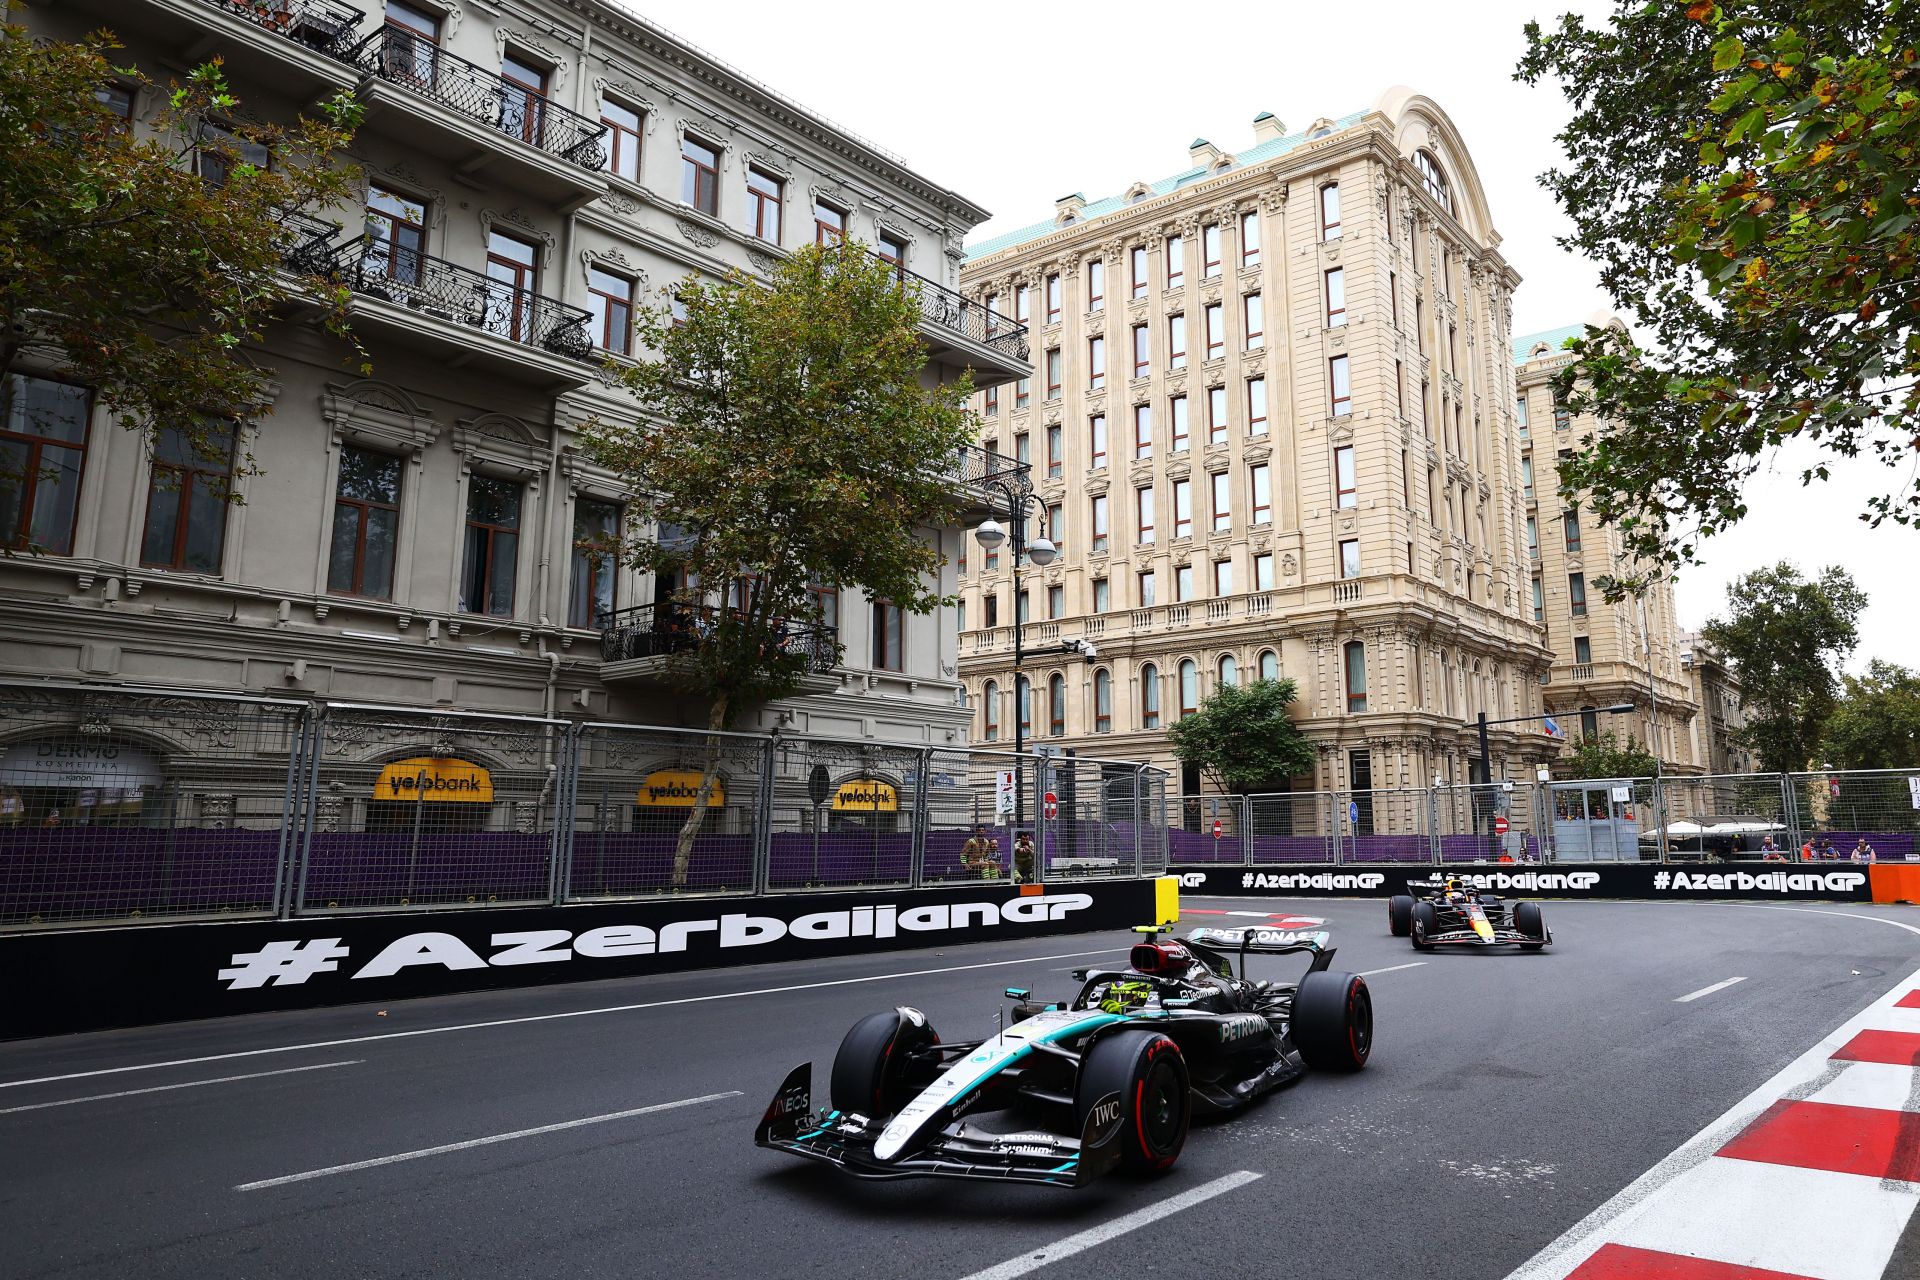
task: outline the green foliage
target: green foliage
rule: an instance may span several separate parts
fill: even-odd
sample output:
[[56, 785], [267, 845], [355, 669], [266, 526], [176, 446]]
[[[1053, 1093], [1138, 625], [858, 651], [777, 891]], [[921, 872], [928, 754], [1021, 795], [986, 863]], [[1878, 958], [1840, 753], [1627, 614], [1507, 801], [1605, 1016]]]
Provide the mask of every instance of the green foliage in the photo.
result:
[[1837, 769], [1887, 769], [1920, 767], [1920, 672], [1884, 660], [1873, 659], [1863, 677], [1845, 676], [1842, 696], [1827, 723], [1817, 763]]
[[1838, 665], [1857, 644], [1856, 618], [1868, 602], [1845, 569], [1830, 565], [1815, 582], [1807, 580], [1794, 565], [1784, 562], [1746, 574], [1727, 587], [1729, 617], [1711, 619], [1701, 631], [1705, 639], [1722, 653], [1740, 686], [1748, 725], [1735, 737], [1756, 753], [1762, 772], [1792, 771], [1805, 768], [1813, 756], [1838, 699]]
[[[359, 111], [349, 96], [325, 104], [325, 120], [301, 120], [287, 127], [231, 123], [239, 105], [216, 62], [193, 70], [184, 82], [160, 85], [108, 60], [116, 44], [104, 32], [79, 43], [35, 40], [23, 27], [0, 27], [0, 370], [50, 371], [86, 385], [123, 426], [154, 436], [176, 429], [206, 461], [226, 467], [229, 445], [268, 412], [267, 378], [246, 350], [295, 291], [322, 292], [320, 281], [298, 283], [282, 273], [283, 213], [348, 197], [350, 176], [330, 161], [349, 142]], [[162, 104], [143, 132], [128, 129], [95, 95], [111, 81], [126, 85]], [[0, 377], [0, 422], [11, 419], [13, 379]], [[270, 151], [270, 169], [248, 162], [242, 146]], [[345, 297], [327, 285], [339, 326]], [[224, 184], [201, 177], [202, 171], [224, 171]], [[243, 455], [235, 472], [254, 469]]]
[[1553, 762], [1552, 771], [1554, 779], [1621, 778], [1652, 778], [1659, 772], [1658, 763], [1652, 752], [1643, 747], [1636, 737], [1630, 736], [1622, 743], [1612, 730], [1596, 735], [1586, 735], [1574, 742], [1571, 750]]
[[1240, 794], [1269, 790], [1285, 790], [1290, 779], [1313, 770], [1315, 749], [1289, 718], [1286, 707], [1296, 698], [1296, 684], [1291, 678], [1222, 685], [1191, 714], [1170, 726], [1169, 739], [1174, 755], [1185, 764], [1198, 764], [1223, 791]]
[[1577, 111], [1560, 138], [1570, 163], [1541, 177], [1577, 228], [1561, 245], [1596, 262], [1613, 301], [1653, 338], [1644, 348], [1618, 333], [1594, 329], [1568, 346], [1578, 358], [1560, 381], [1574, 408], [1595, 411], [1613, 425], [1560, 468], [1563, 491], [1624, 531], [1628, 552], [1651, 561], [1692, 561], [1700, 541], [1744, 518], [1743, 483], [1782, 442], [1803, 438], [1829, 455], [1803, 472], [1803, 484], [1827, 478], [1832, 457], [1868, 456], [1900, 472], [1859, 518], [1920, 524], [1912, 423], [1920, 409], [1920, 225], [1920, 77], [1913, 12], [1907, 0], [1757, 0], [1719, 5], [1617, 0], [1607, 27], [1567, 14], [1550, 34], [1528, 24], [1529, 49], [1515, 77], [1530, 83], [1557, 77]]

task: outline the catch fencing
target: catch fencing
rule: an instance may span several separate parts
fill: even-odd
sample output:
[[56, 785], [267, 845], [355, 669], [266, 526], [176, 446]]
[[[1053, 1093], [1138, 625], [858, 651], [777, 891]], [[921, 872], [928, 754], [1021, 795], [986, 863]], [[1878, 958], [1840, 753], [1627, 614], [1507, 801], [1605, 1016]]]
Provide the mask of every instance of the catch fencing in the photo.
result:
[[0, 929], [617, 900], [688, 894], [742, 894], [1158, 874], [1169, 863], [1167, 774], [1140, 763], [778, 733], [746, 734], [388, 706], [45, 683], [0, 683]]

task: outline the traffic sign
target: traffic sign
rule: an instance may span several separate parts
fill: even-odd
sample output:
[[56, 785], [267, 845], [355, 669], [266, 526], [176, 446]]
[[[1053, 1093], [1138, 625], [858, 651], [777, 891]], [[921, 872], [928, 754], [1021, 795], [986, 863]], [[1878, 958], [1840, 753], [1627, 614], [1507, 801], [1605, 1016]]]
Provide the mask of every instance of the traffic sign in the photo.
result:
[[1349, 801], [1348, 812], [1349, 823], [1353, 825], [1357, 825], [1359, 813], [1357, 802]]
[[1493, 822], [1493, 829], [1496, 834], [1503, 835], [1507, 833], [1509, 829], [1509, 822], [1507, 817], [1503, 815], [1496, 815]]
[[1044, 811], [1046, 819], [1051, 820], [1058, 818], [1058, 801], [1056, 793], [1049, 791], [1044, 794]]
[[1214, 840], [1219, 840], [1222, 835], [1222, 823], [1220, 819], [1216, 818], [1213, 823], [1212, 832]]

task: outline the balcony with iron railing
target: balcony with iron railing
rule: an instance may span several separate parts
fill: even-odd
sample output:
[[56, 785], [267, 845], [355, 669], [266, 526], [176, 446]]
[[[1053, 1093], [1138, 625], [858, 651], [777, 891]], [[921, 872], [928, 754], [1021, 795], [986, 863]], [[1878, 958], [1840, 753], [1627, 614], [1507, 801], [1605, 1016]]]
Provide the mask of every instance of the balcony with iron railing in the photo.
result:
[[[358, 80], [358, 73], [345, 58], [353, 46], [363, 14], [339, 0], [66, 0], [73, 8], [90, 10], [109, 20], [116, 35], [130, 44], [149, 36], [173, 50], [205, 50], [219, 55], [229, 73], [249, 78], [266, 78], [277, 87], [302, 95], [348, 88]], [[188, 64], [203, 59], [201, 52], [180, 55]]]
[[929, 278], [898, 266], [894, 268], [903, 286], [912, 293], [920, 307], [932, 356], [947, 363], [974, 369], [976, 387], [996, 385], [1032, 374], [1027, 326], [998, 313]]
[[[608, 683], [627, 681], [659, 681], [671, 675], [675, 657], [692, 652], [722, 622], [723, 612], [716, 606], [666, 602], [631, 607], [600, 615], [596, 622], [601, 630], [601, 681]], [[840, 653], [836, 627], [795, 622], [775, 622], [772, 643], [781, 653], [804, 661], [803, 683], [808, 689], [832, 685], [831, 673], [838, 664]]]
[[331, 275], [350, 289], [349, 318], [382, 329], [392, 341], [436, 352], [450, 368], [474, 363], [551, 390], [580, 387], [592, 378], [595, 366], [588, 311], [464, 266], [361, 237], [335, 250]]
[[335, 270], [338, 248], [336, 243], [342, 229], [339, 225], [297, 210], [279, 214], [275, 246], [280, 252], [282, 267], [287, 271], [299, 276], [327, 276]]
[[365, 128], [394, 135], [413, 148], [451, 161], [462, 175], [470, 176], [484, 168], [505, 169], [511, 183], [572, 212], [605, 192], [605, 126], [492, 69], [460, 57], [406, 29], [388, 25], [369, 33], [346, 55], [366, 76], [360, 93], [370, 108]]

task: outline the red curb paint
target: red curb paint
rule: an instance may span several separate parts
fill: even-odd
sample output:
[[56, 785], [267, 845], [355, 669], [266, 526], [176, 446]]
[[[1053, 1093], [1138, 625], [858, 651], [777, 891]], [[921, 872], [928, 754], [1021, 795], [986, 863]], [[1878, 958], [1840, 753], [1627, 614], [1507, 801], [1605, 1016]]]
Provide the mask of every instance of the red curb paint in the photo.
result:
[[1568, 1276], [1567, 1280], [1809, 1280], [1795, 1274], [1609, 1243], [1604, 1245]]
[[1832, 1055], [1833, 1059], [1920, 1067], [1920, 1033], [1871, 1030], [1862, 1030]]
[[1894, 1007], [1901, 1008], [1920, 1008], [1920, 988], [1909, 992], [1898, 1001]]
[[1865, 1176], [1920, 1181], [1920, 1114], [1813, 1102], [1783, 1101], [1777, 1102], [1716, 1154], [1722, 1157]]

